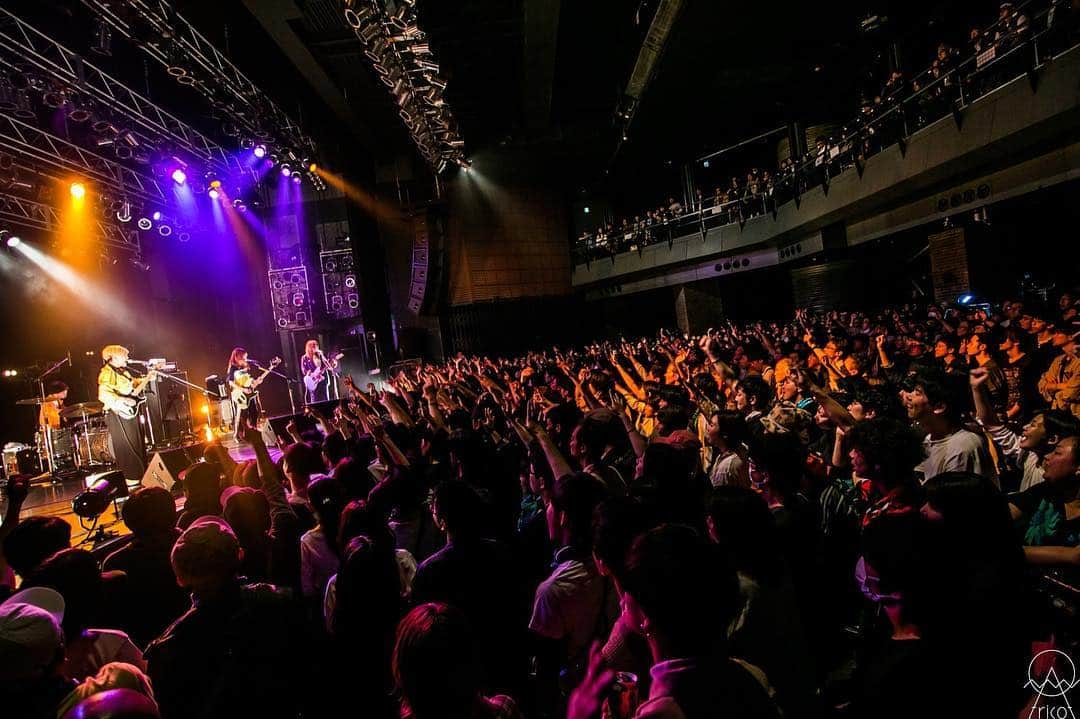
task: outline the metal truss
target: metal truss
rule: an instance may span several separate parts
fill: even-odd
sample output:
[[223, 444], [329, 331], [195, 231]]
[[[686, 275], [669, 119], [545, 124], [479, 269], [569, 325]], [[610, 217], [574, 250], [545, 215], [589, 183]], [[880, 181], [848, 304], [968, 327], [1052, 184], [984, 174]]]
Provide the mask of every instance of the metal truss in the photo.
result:
[[[169, 0], [128, 0], [122, 4], [105, 0], [80, 0], [119, 32], [132, 40], [147, 54], [168, 69], [181, 67], [186, 71], [178, 76], [178, 81], [191, 85], [220, 105], [233, 121], [255, 135], [261, 130], [274, 132], [284, 136], [274, 139], [292, 144], [299, 149], [310, 147], [311, 142], [296, 123], [185, 19], [174, 10]], [[260, 127], [254, 118], [264, 114], [271, 127]]]
[[[18, 226], [50, 232], [57, 232], [61, 226], [60, 211], [55, 207], [12, 195], [0, 193], [0, 221], [6, 221]], [[128, 229], [116, 224], [95, 219], [92, 239], [103, 245], [141, 255], [141, 246], [138, 231], [134, 229]]]
[[227, 172], [248, 172], [247, 168], [231, 153], [179, 119], [95, 66], [78, 54], [66, 48], [53, 39], [41, 33], [6, 10], [0, 10], [0, 63], [14, 69], [21, 69], [20, 64], [34, 67], [115, 111], [136, 122], [152, 141], [163, 140], [174, 142], [205, 162], [217, 165], [219, 170]]
[[154, 203], [167, 203], [171, 198], [171, 193], [166, 194], [166, 188], [155, 178], [145, 176], [116, 162], [92, 153], [65, 140], [33, 127], [14, 118], [0, 114], [0, 148], [30, 157], [42, 164], [68, 171], [73, 171], [107, 185], [120, 196], [135, 197]]

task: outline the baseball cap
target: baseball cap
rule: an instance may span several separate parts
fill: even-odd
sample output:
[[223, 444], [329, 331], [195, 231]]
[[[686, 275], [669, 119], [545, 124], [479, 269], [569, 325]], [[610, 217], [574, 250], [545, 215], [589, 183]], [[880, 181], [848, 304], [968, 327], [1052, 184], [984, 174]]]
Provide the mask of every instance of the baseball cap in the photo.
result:
[[65, 606], [63, 597], [53, 589], [42, 587], [33, 587], [17, 592], [0, 605], [0, 675], [8, 679], [32, 678], [52, 663], [63, 645], [63, 634], [61, 628]]
[[171, 551], [171, 563], [178, 576], [189, 578], [215, 576], [235, 571], [240, 561], [240, 545], [234, 532], [227, 522], [219, 517], [206, 516], [198, 519], [181, 534]]

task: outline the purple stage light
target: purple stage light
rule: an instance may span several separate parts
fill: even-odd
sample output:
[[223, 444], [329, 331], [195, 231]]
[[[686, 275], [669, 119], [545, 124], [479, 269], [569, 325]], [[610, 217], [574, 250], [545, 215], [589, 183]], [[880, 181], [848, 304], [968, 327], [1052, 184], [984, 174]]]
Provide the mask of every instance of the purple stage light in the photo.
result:
[[219, 196], [219, 191], [216, 189], [210, 189], [208, 193], [209, 197], [212, 199], [217, 200]]
[[159, 211], [155, 211], [152, 215], [153, 220], [155, 221], [159, 221], [162, 217], [162, 213]]
[[286, 165], [287, 166], [282, 166], [281, 170], [281, 174], [286, 177], [289, 177], [291, 174], [291, 169]]
[[186, 175], [181, 169], [177, 168], [171, 174], [172, 179], [178, 184], [184, 184], [186, 181]]
[[293, 182], [298, 185], [301, 184], [302, 180], [301, 176], [298, 174], [294, 174], [292, 177]]
[[267, 150], [265, 145], [260, 144], [254, 147], [254, 153], [255, 157], [259, 158], [263, 158], [266, 154]]

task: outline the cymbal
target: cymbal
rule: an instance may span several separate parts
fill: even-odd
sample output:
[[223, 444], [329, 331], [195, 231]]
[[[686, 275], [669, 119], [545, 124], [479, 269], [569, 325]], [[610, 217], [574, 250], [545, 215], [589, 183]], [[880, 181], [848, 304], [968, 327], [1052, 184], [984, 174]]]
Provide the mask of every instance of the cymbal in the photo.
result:
[[63, 418], [71, 418], [86, 415], [92, 415], [101, 413], [105, 407], [101, 402], [95, 401], [74, 404], [66, 407], [60, 413]]
[[45, 400], [38, 398], [28, 398], [24, 399], [20, 399], [15, 402], [16, 405], [39, 405], [45, 403]]

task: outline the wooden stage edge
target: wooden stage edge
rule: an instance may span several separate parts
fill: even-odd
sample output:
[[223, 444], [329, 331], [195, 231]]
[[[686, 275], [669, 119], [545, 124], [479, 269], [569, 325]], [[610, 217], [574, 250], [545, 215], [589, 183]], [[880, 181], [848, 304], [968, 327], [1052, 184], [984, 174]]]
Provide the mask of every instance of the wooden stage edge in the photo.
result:
[[[125, 536], [129, 531], [120, 518], [119, 511], [121, 505], [114, 501], [99, 518], [95, 526], [92, 521], [82, 520], [72, 512], [71, 500], [85, 489], [84, 477], [80, 475], [60, 482], [45, 482], [32, 485], [30, 494], [20, 514], [20, 519], [35, 516], [46, 516], [59, 517], [72, 526], [71, 545], [92, 548], [90, 537], [99, 527], [112, 536]], [[255, 459], [250, 446], [238, 446], [233, 442], [224, 442], [232, 458], [239, 462]], [[183, 495], [176, 497], [177, 511], [182, 510], [184, 503]], [[0, 520], [6, 507], [0, 498]], [[275, 446], [270, 451], [276, 462], [278, 451]]]

